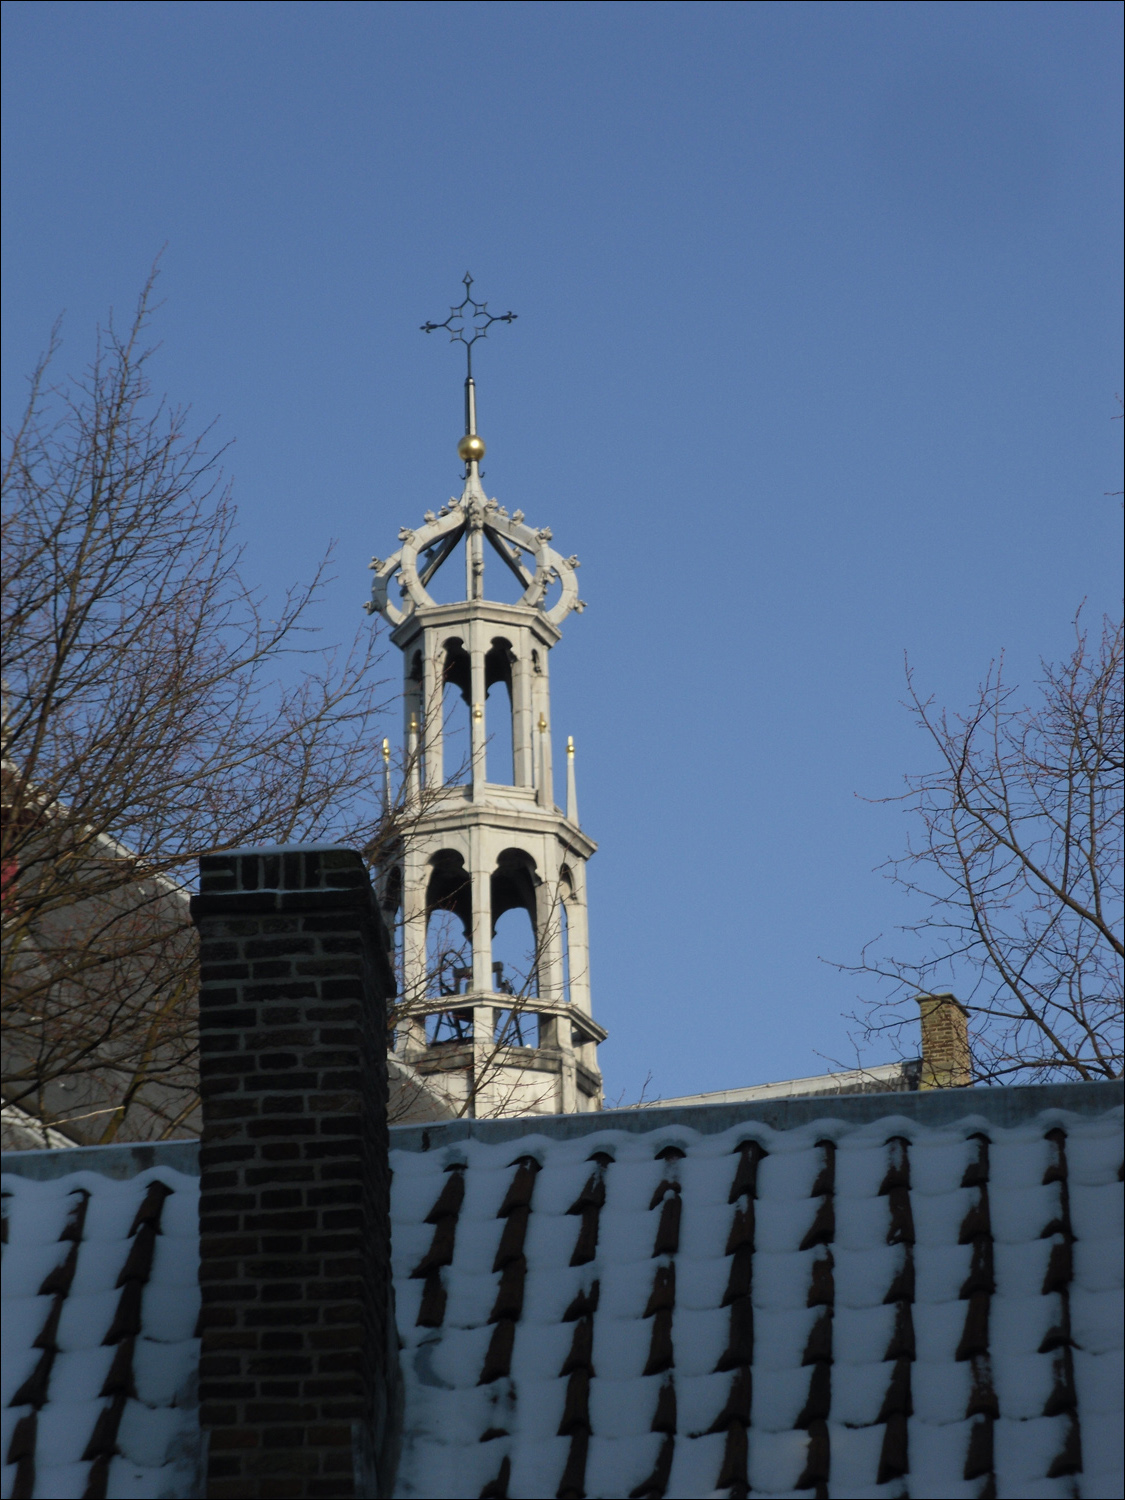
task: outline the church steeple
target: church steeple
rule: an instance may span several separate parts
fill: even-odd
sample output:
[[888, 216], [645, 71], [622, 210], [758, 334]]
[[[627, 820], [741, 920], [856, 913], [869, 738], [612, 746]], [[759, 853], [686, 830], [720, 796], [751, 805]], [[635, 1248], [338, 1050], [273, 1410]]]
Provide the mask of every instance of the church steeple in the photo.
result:
[[[381, 899], [402, 932], [400, 954], [405, 1018], [398, 1031], [397, 1051], [469, 1114], [557, 1113], [600, 1108], [602, 1090], [595, 1049], [606, 1033], [592, 1019], [589, 984], [585, 868], [596, 847], [578, 825], [572, 747], [568, 741], [566, 812], [555, 805], [548, 658], [568, 614], [585, 608], [576, 588], [578, 559], [555, 551], [549, 528], [534, 528], [484, 493], [479, 465], [486, 449], [477, 429], [472, 347], [496, 321], [513, 322], [516, 314], [492, 315], [471, 297], [472, 278], [465, 276], [466, 298], [443, 323], [422, 325], [426, 333], [442, 328], [466, 347], [465, 434], [457, 448], [465, 467], [462, 494], [399, 533], [400, 548], [390, 559], [375, 559], [370, 609], [387, 617], [405, 662], [405, 739], [409, 836], [380, 874]], [[511, 910], [528, 915], [528, 961], [521, 967], [493, 959], [497, 923]], [[464, 556], [464, 595], [439, 603], [435, 578]], [[448, 700], [461, 700], [468, 713], [468, 744], [459, 753], [447, 729]], [[513, 577], [515, 602], [503, 602], [495, 582]]]

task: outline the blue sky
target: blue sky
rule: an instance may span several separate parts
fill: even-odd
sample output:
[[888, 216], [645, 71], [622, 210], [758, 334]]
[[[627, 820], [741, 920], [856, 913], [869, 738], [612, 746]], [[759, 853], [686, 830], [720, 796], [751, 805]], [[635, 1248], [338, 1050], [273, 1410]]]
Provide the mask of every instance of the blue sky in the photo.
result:
[[591, 868], [592, 977], [608, 1096], [671, 1095], [810, 1073], [853, 1058], [845, 1017], [862, 987], [828, 967], [904, 917], [901, 899], [872, 869], [906, 838], [901, 811], [869, 803], [927, 764], [927, 748], [901, 707], [904, 652], [939, 702], [961, 705], [1001, 649], [1019, 682], [1066, 649], [1074, 610], [1118, 607], [1120, 448], [1120, 7], [1110, 4], [443, 3], [5, 4], [4, 415], [61, 311], [67, 364], [82, 364], [96, 320], [129, 304], [162, 246], [159, 381], [225, 438], [252, 576], [279, 593], [336, 539], [337, 579], [320, 617], [326, 641], [350, 638], [368, 587], [367, 560], [457, 487], [461, 391], [456, 353], [417, 329], [458, 299], [466, 267], [493, 308], [520, 315], [477, 349], [488, 489], [580, 556], [587, 613], [570, 619], [552, 664], [555, 734], [576, 736], [582, 820], [601, 848]]

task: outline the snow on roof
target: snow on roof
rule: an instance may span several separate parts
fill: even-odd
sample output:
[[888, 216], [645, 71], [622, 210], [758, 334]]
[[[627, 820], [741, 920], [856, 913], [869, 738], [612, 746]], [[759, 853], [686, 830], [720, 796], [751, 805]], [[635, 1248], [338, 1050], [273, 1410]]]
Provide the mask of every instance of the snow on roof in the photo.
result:
[[0, 1371], [0, 1409], [4, 1496], [190, 1496], [198, 1492], [198, 1413], [195, 1393], [198, 1367], [198, 1178], [161, 1166], [117, 1182], [95, 1171], [77, 1171], [45, 1182], [4, 1174], [3, 1359]]
[[[715, 1133], [654, 1113], [640, 1122], [517, 1122], [477, 1135], [447, 1126], [393, 1133], [394, 1286], [407, 1397], [399, 1496], [984, 1496], [1114, 1496], [1122, 1493], [1121, 1111], [1084, 1118], [1053, 1108], [1009, 1129], [969, 1113], [947, 1124], [922, 1124], [915, 1113], [834, 1116], [779, 1130], [752, 1118]], [[190, 1495], [197, 1492], [196, 1178], [159, 1166], [120, 1182], [89, 1170], [45, 1180], [5, 1177], [3, 1428], [4, 1495]]]
[[927, 1495], [1074, 1495], [1121, 1494], [1121, 1140], [1119, 1119], [1061, 1122], [1056, 1112], [1006, 1131], [971, 1118], [937, 1130], [894, 1114], [855, 1129], [833, 1119], [782, 1132], [748, 1122], [715, 1136], [673, 1124], [642, 1135], [611, 1129], [560, 1142], [529, 1132], [517, 1147], [466, 1140], [429, 1153], [393, 1153], [396, 1293], [407, 1399], [400, 1495], [492, 1496]]

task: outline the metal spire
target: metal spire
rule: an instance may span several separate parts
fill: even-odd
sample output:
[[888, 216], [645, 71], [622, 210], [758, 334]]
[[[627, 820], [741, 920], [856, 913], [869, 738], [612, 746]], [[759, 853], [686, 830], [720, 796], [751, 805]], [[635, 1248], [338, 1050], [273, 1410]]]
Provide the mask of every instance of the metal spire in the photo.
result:
[[518, 315], [511, 311], [501, 315], [489, 314], [486, 302], [477, 302], [471, 295], [473, 279], [468, 271], [463, 279], [466, 295], [460, 304], [452, 307], [449, 316], [443, 322], [428, 322], [420, 326], [426, 334], [443, 329], [449, 333], [451, 341], [462, 343], [466, 349], [467, 371], [465, 386], [465, 437], [459, 445], [458, 451], [463, 460], [470, 465], [476, 464], [484, 455], [485, 448], [476, 431], [475, 385], [472, 372], [472, 348], [477, 340], [486, 337], [491, 324], [500, 321], [511, 324]]

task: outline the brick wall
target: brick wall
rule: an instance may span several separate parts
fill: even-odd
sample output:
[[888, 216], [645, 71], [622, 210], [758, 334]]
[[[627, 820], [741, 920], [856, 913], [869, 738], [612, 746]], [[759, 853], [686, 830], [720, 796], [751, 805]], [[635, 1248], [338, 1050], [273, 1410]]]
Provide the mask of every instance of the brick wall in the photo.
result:
[[203, 1120], [201, 1147], [201, 1421], [209, 1442], [207, 1494], [213, 1497], [338, 1497], [389, 1492], [397, 1434], [397, 1343], [389, 1312], [390, 1300], [385, 1005], [395, 990], [385, 934], [363, 863], [353, 850], [315, 846], [205, 857], [192, 912], [201, 939], [200, 1062]]

